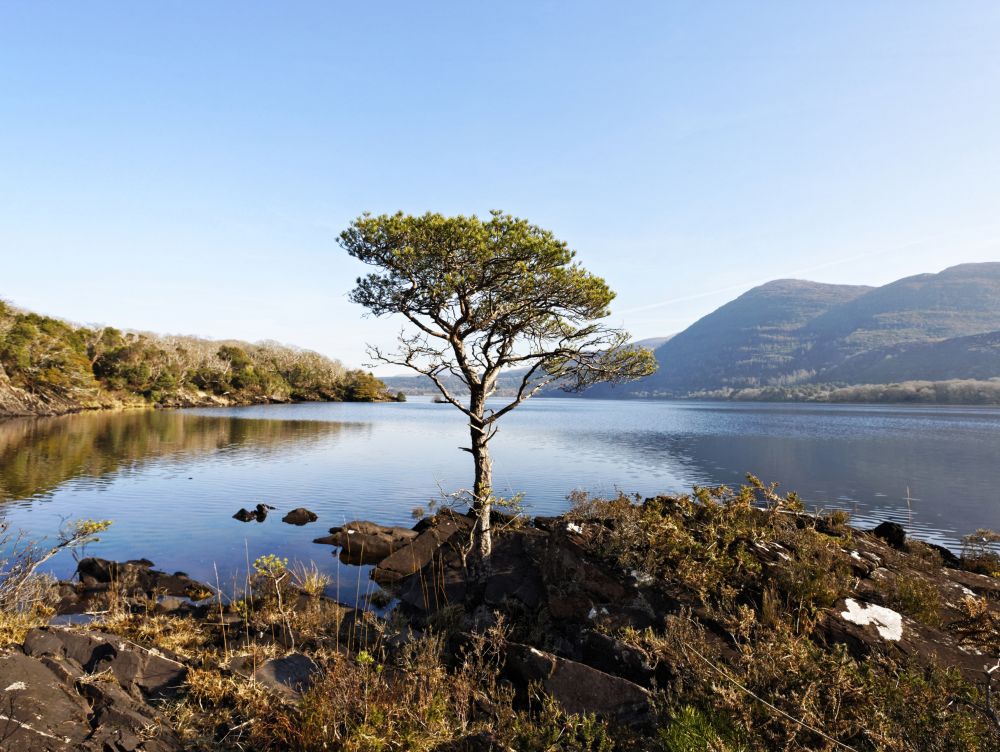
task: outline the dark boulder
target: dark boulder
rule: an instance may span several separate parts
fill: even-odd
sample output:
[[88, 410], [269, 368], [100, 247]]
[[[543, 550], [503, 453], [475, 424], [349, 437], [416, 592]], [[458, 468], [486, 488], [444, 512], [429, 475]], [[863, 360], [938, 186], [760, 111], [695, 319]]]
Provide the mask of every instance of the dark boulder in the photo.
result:
[[77, 574], [81, 577], [90, 577], [100, 583], [110, 583], [114, 581], [120, 581], [140, 570], [149, 569], [154, 565], [152, 561], [145, 559], [130, 560], [125, 562], [117, 562], [99, 558], [89, 557], [81, 560], [77, 567]]
[[582, 662], [603, 672], [621, 677], [642, 686], [649, 685], [656, 675], [656, 667], [650, 664], [644, 653], [607, 634], [592, 630], [585, 630], [579, 640]]
[[233, 659], [230, 663], [230, 669], [242, 675], [252, 678], [285, 700], [296, 701], [311, 687], [320, 670], [318, 666], [312, 659], [301, 653], [293, 653], [283, 657], [267, 660], [255, 667], [251, 656], [241, 656]]
[[947, 568], [958, 568], [961, 563], [961, 559], [949, 549], [941, 545], [924, 541], [923, 544], [938, 553], [941, 558], [943, 566]]
[[646, 689], [626, 679], [606, 673], [585, 664], [562, 658], [526, 645], [510, 643], [507, 650], [504, 671], [506, 677], [523, 691], [536, 682], [568, 713], [579, 714], [590, 713], [630, 724], [644, 723], [651, 718], [651, 695]]
[[111, 682], [81, 681], [77, 683], [78, 691], [91, 702], [92, 708], [91, 725], [96, 727], [90, 740], [103, 749], [152, 752], [184, 749], [179, 739], [167, 726], [163, 717], [149, 705], [133, 698], [120, 687]]
[[303, 507], [299, 507], [290, 511], [282, 518], [282, 522], [293, 525], [300, 526], [316, 521], [318, 517], [315, 513]]
[[883, 540], [891, 546], [900, 550], [904, 549], [906, 541], [906, 534], [905, 530], [902, 526], [894, 522], [886, 521], [881, 523], [871, 531], [873, 535]]
[[490, 573], [485, 583], [482, 600], [489, 605], [499, 605], [506, 599], [518, 601], [530, 609], [536, 608], [543, 599], [544, 585], [535, 561], [535, 550], [544, 548], [546, 536], [538, 531], [527, 529], [520, 534], [512, 536], [501, 536], [496, 542], [490, 562]]
[[419, 572], [396, 583], [394, 588], [401, 602], [417, 611], [427, 614], [434, 613], [445, 607], [464, 603], [468, 586], [466, 573], [458, 557], [450, 554], [433, 557], [429, 565]]
[[164, 718], [136, 692], [131, 693], [114, 681], [96, 681], [72, 657], [47, 655], [37, 658], [19, 652], [0, 658], [0, 691], [4, 707], [0, 709], [0, 749], [30, 752], [77, 750], [89, 752], [178, 752], [184, 748], [179, 739], [167, 726]]

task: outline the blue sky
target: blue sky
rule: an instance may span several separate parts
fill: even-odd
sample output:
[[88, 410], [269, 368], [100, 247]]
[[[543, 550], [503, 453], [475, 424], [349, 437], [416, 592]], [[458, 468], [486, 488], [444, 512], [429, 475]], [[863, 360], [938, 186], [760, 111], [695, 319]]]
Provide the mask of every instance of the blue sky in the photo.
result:
[[48, 2], [6, 0], [0, 11], [0, 296], [28, 308], [86, 323], [98, 322], [156, 331], [288, 341], [360, 365], [366, 341], [386, 344], [400, 323], [367, 319], [345, 297], [362, 268], [336, 246], [336, 235], [360, 212], [484, 213], [496, 207], [529, 218], [571, 243], [585, 266], [606, 277], [618, 294], [613, 319], [641, 338], [675, 332], [754, 285], [779, 276], [871, 285], [968, 261], [1000, 260], [1000, 4], [993, 2], [860, 2], [443, 3], [219, 2], [206, 3]]

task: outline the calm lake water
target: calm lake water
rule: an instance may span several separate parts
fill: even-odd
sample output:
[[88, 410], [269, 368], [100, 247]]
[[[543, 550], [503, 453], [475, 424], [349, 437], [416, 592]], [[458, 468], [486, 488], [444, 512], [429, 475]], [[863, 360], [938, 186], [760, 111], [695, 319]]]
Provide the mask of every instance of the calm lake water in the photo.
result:
[[[453, 408], [418, 398], [403, 404], [309, 404], [222, 409], [95, 414], [0, 422], [0, 517], [33, 537], [54, 537], [63, 518], [113, 519], [113, 528], [86, 553], [116, 559], [147, 557], [161, 567], [214, 583], [216, 568], [224, 588], [258, 555], [273, 552], [297, 561], [314, 561], [337, 577], [342, 599], [367, 586], [367, 568], [340, 567], [330, 547], [311, 543], [331, 526], [362, 517], [389, 524], [412, 524], [410, 511], [442, 493], [471, 485], [471, 457], [457, 448], [469, 441], [462, 416]], [[738, 483], [748, 471], [798, 492], [811, 508], [847, 508], [863, 526], [887, 519], [903, 522], [918, 536], [954, 547], [961, 536], [980, 527], [1000, 528], [1000, 409], [836, 406], [534, 399], [504, 418], [493, 444], [496, 488], [504, 495], [523, 491], [528, 509], [539, 514], [565, 510], [567, 493], [577, 488], [610, 495], [619, 490], [646, 495], [685, 490], [696, 484]], [[239, 523], [230, 515], [262, 501], [278, 508], [264, 523]], [[300, 505], [317, 512], [320, 521], [300, 528], [281, 523], [282, 513]], [[50, 569], [63, 577], [75, 567], [71, 557], [56, 557]]]

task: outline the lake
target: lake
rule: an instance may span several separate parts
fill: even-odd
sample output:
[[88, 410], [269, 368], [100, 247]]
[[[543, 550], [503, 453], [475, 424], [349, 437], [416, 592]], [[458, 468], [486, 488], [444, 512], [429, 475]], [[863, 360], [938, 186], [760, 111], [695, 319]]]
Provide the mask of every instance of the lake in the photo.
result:
[[[259, 554], [274, 553], [304, 562], [314, 561], [337, 577], [336, 591], [344, 600], [367, 586], [367, 568], [339, 566], [330, 547], [311, 543], [330, 527], [356, 518], [410, 526], [412, 509], [471, 484], [472, 458], [458, 449], [469, 442], [463, 416], [453, 407], [415, 398], [404, 404], [316, 403], [235, 408], [88, 414], [0, 422], [0, 517], [34, 538], [54, 539], [62, 520], [73, 518], [111, 519], [114, 525], [86, 554], [116, 559], [147, 557], [167, 571], [183, 570], [195, 578], [228, 586]], [[534, 399], [504, 418], [493, 444], [496, 490], [504, 496], [523, 491], [527, 508], [534, 513], [556, 513], [568, 508], [567, 494], [576, 488], [603, 494], [678, 492], [700, 484], [739, 483], [747, 471], [799, 493], [811, 509], [846, 508], [865, 527], [887, 519], [903, 522], [916, 536], [957, 548], [961, 536], [981, 527], [1000, 529], [1000, 413], [999, 409]], [[264, 523], [240, 523], [232, 513], [260, 502], [278, 507]], [[318, 513], [320, 521], [300, 528], [280, 522], [285, 511], [302, 505]], [[67, 577], [75, 566], [70, 556], [53, 558], [49, 570]]]

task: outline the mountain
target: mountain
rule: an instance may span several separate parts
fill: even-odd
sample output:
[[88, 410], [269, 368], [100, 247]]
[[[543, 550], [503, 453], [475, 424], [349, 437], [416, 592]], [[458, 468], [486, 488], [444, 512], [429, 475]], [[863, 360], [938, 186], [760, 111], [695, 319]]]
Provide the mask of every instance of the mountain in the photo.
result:
[[697, 393], [726, 393], [739, 390], [812, 384], [875, 384], [914, 380], [987, 379], [1000, 376], [997, 334], [1000, 330], [1000, 262], [954, 266], [939, 273], [915, 275], [880, 287], [831, 285], [795, 280], [777, 280], [755, 288], [706, 316], [654, 350], [660, 367], [656, 374], [628, 385], [594, 387], [584, 394], [589, 397], [682, 397]]
[[810, 321], [803, 333], [808, 340], [818, 344], [809, 357], [811, 368], [821, 371], [854, 356], [877, 348], [916, 342], [929, 342], [1000, 330], [1000, 262], [956, 265], [937, 274], [923, 274], [905, 278], [868, 292], [849, 305], [830, 310]]

